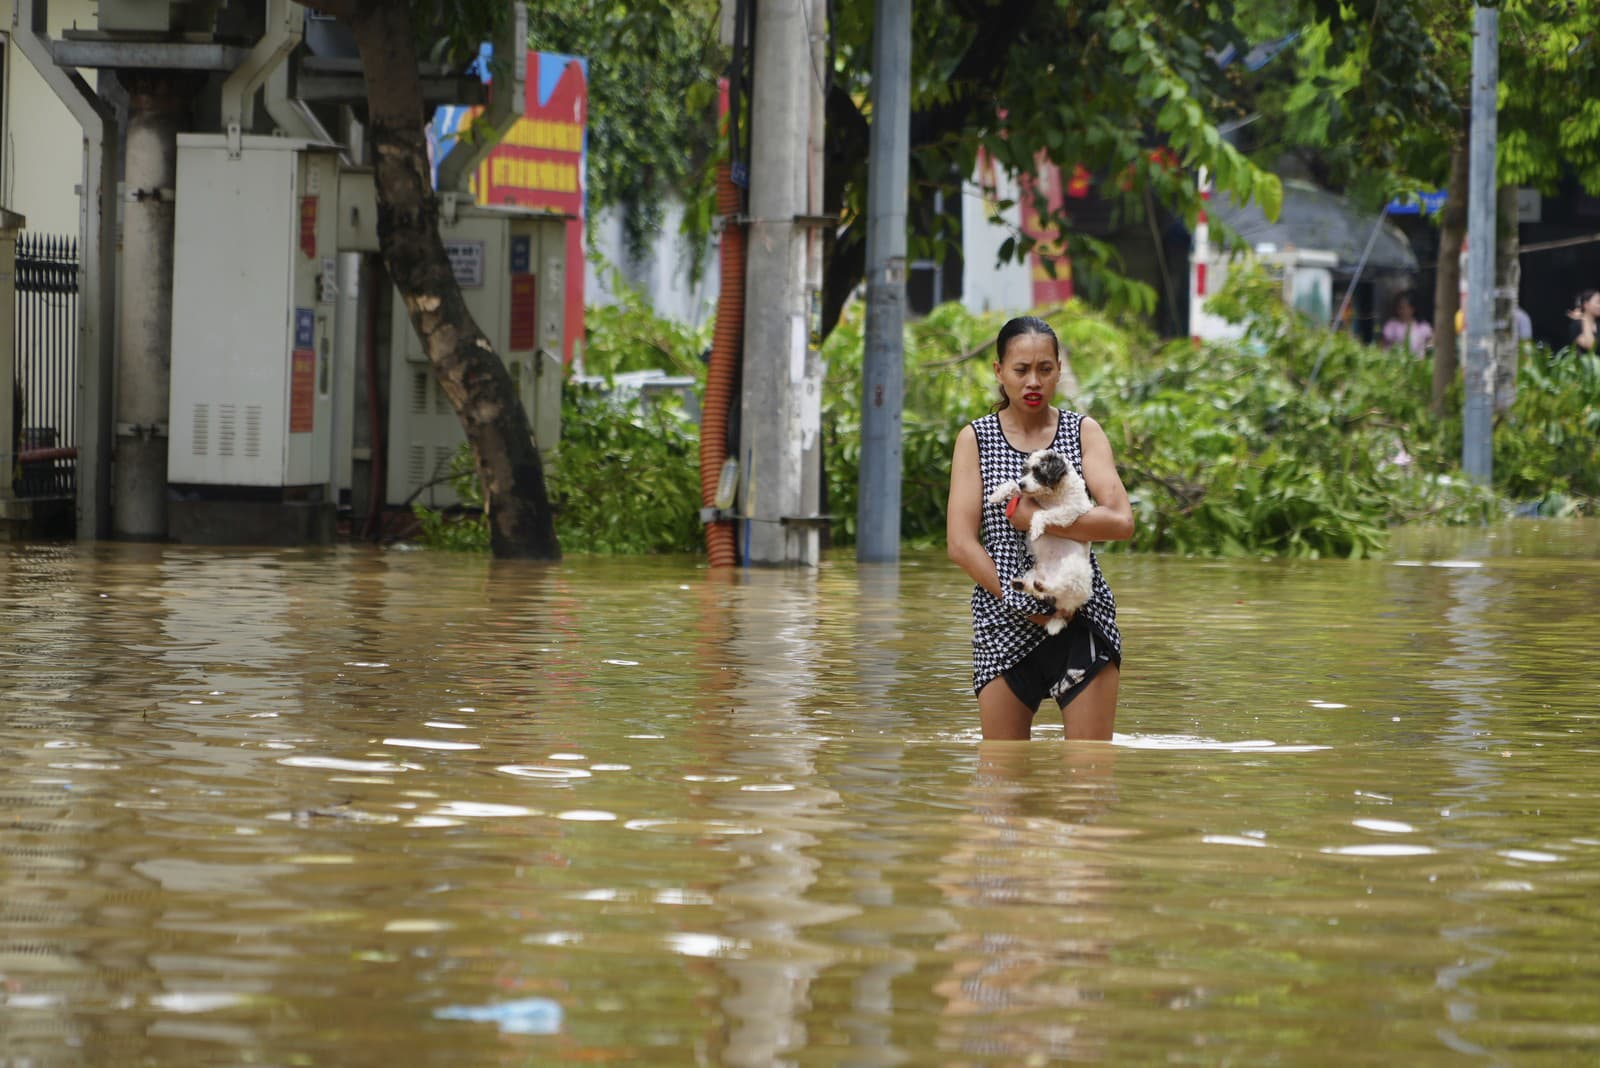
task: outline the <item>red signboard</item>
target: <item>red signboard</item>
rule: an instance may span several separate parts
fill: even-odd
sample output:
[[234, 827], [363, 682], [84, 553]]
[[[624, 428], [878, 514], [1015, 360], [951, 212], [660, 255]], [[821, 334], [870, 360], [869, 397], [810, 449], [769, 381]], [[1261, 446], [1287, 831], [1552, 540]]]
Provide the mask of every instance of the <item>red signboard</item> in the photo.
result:
[[[1036, 242], [1028, 254], [1030, 285], [1028, 300], [1033, 307], [1043, 307], [1064, 302], [1072, 298], [1074, 291], [1070, 261], [1058, 227], [1047, 222], [1036, 208], [1035, 196], [1041, 196], [1050, 213], [1059, 216], [1067, 198], [1082, 199], [1089, 193], [1090, 176], [1083, 167], [1075, 165], [1068, 176], [1042, 152], [1036, 156], [1034, 173], [1019, 175], [1020, 195], [1017, 199], [1020, 213], [1020, 230]], [[991, 194], [996, 183], [995, 161], [980, 151], [978, 166], [980, 179]]]
[[306, 196], [301, 198], [299, 245], [302, 252], [307, 258], [316, 258], [316, 225], [319, 199], [315, 196]]
[[1057, 227], [1044, 223], [1035, 207], [1035, 196], [1042, 196], [1052, 214], [1060, 211], [1066, 196], [1059, 167], [1040, 154], [1034, 176], [1022, 176], [1023, 195], [1019, 198], [1021, 211], [1021, 230], [1037, 241], [1029, 256], [1030, 275], [1032, 284], [1031, 299], [1033, 306], [1038, 307], [1067, 302], [1074, 295], [1071, 266]]
[[315, 356], [313, 350], [296, 348], [291, 353], [289, 433], [311, 433], [314, 428], [315, 394]]
[[510, 278], [510, 334], [508, 345], [511, 351], [531, 351], [537, 347], [537, 295], [536, 274], [516, 274]]

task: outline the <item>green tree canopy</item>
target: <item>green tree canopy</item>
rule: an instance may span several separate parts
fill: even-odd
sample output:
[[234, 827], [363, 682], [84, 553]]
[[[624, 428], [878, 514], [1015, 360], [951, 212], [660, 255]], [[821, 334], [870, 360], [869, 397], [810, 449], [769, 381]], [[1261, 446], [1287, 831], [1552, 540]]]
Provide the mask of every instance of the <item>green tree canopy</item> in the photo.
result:
[[710, 194], [705, 165], [714, 146], [716, 116], [712, 107], [714, 82], [728, 62], [717, 37], [718, 0], [567, 0], [561, 3], [534, 3], [529, 6], [529, 45], [535, 49], [583, 56], [588, 59], [589, 125], [587, 181], [591, 208], [624, 207], [624, 231], [630, 253], [639, 254], [662, 225], [664, 199], [677, 194], [692, 202]]

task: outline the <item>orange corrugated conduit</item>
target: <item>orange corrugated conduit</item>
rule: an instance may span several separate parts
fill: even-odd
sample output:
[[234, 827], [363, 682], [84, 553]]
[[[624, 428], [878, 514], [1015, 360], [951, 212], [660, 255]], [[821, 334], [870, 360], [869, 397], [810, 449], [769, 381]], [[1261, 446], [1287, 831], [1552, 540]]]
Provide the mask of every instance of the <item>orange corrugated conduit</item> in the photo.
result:
[[[738, 374], [744, 319], [745, 231], [737, 220], [740, 204], [739, 192], [732, 180], [730, 167], [726, 164], [718, 168], [716, 193], [718, 213], [726, 220], [721, 237], [719, 296], [716, 313], [716, 323], [703, 402], [700, 438], [700, 475], [703, 508], [716, 507], [718, 490], [727, 454], [728, 417]], [[718, 520], [705, 524], [708, 561], [711, 567], [731, 567], [738, 563], [734, 524], [728, 520]]]

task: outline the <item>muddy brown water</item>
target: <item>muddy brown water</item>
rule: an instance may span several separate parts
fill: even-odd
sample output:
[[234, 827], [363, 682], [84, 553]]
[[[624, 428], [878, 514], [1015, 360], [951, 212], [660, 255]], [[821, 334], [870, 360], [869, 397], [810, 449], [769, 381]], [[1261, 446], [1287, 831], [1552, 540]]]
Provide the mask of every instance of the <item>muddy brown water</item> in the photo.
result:
[[899, 566], [858, 566], [844, 554], [814, 571], [710, 575], [695, 559], [571, 559], [550, 568], [423, 552], [32, 545], [0, 548], [0, 1065], [1041, 1065], [1045, 1064], [1562, 1065], [1600, 1062], [1599, 525], [1576, 521], [1404, 533], [1379, 561], [1194, 560], [1113, 553], [1102, 560], [1119, 599], [1128, 655], [1115, 743], [1066, 745], [1048, 714], [1030, 744], [979, 746], [969, 679], [967, 581], [938, 553], [909, 553]]

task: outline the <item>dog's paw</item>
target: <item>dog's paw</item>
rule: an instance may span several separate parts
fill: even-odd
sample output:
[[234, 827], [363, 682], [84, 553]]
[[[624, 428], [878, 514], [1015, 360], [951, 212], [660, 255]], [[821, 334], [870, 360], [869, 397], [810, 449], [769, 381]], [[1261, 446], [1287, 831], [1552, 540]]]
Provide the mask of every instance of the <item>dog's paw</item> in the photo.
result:
[[1051, 618], [1046, 625], [1045, 629], [1048, 634], [1053, 635], [1060, 633], [1066, 626], [1068, 622], [1068, 618], [1057, 615]]
[[987, 502], [991, 504], [1002, 503], [1019, 493], [1020, 488], [1016, 482], [1007, 482], [998, 487], [987, 497]]

